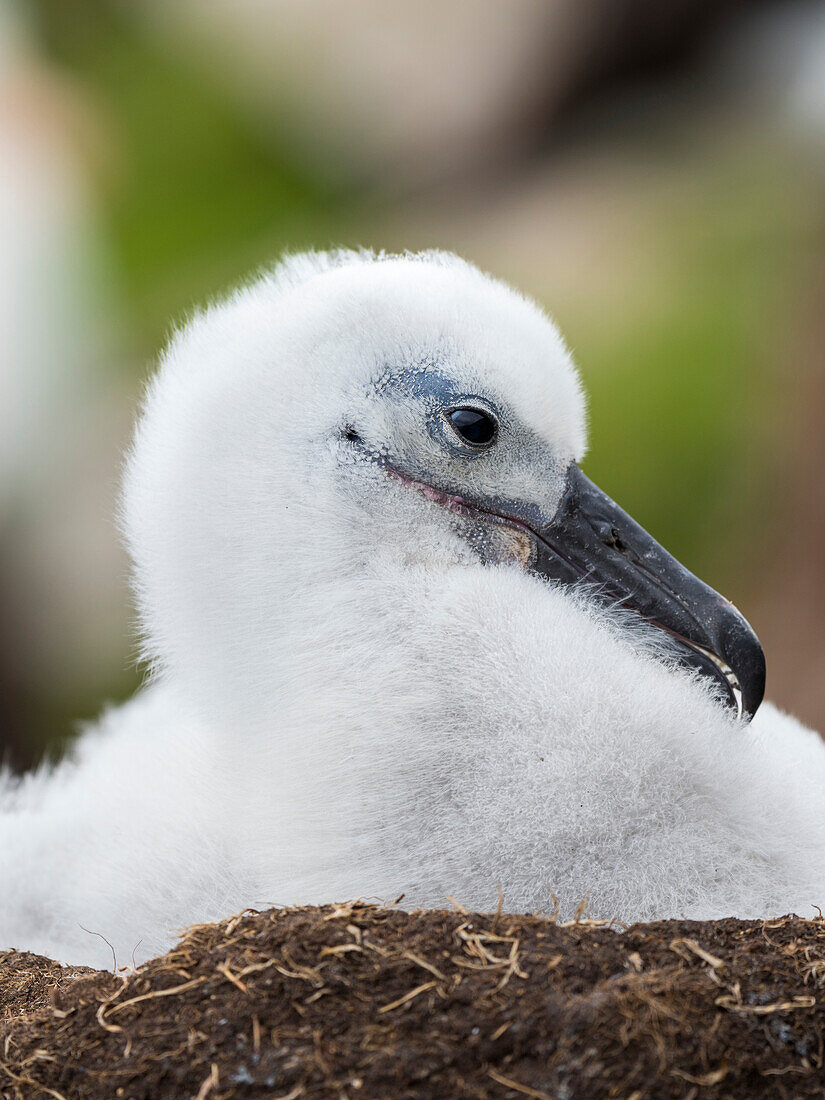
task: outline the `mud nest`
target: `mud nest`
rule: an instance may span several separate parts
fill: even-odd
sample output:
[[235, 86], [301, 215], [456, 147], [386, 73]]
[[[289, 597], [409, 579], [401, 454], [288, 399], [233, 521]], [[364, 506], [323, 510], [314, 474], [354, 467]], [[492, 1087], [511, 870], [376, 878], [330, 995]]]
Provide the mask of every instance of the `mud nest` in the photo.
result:
[[564, 924], [546, 918], [453, 911], [413, 912], [350, 904], [242, 914], [219, 924], [192, 927], [169, 954], [121, 974], [66, 968], [29, 953], [0, 952], [0, 1097], [195, 1099], [392, 1097], [522, 1098], [677, 1097], [822, 1097], [825, 1093], [823, 1042], [825, 1014], [825, 921], [786, 917], [770, 921], [656, 922], [619, 930], [587, 919]]

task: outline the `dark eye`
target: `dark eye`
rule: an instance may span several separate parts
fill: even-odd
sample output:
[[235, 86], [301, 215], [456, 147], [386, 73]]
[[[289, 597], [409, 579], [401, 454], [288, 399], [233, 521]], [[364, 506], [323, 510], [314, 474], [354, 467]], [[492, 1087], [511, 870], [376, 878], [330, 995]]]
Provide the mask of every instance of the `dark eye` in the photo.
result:
[[483, 447], [488, 446], [494, 442], [497, 432], [497, 423], [490, 415], [480, 410], [471, 408], [457, 408], [447, 414], [451, 425], [456, 432], [465, 442], [477, 447]]

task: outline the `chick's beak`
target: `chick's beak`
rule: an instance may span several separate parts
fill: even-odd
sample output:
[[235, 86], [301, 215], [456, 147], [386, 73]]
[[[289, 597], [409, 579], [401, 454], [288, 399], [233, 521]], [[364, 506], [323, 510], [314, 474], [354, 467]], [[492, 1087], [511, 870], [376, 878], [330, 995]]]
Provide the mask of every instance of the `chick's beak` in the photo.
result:
[[763, 699], [765, 684], [765, 658], [757, 636], [735, 606], [688, 571], [572, 463], [565, 492], [553, 520], [535, 532], [537, 545], [534, 569], [548, 578], [564, 583], [592, 583], [596, 598], [631, 609], [676, 639], [679, 662], [711, 680], [721, 692], [723, 701], [748, 721], [753, 716]]

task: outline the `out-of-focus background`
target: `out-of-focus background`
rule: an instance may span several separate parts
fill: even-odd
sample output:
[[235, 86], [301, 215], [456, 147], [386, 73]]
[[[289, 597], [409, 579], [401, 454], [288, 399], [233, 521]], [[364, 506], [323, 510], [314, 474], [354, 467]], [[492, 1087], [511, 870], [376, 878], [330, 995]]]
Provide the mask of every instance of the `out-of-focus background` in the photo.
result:
[[347, 0], [4, 0], [0, 0], [0, 750], [16, 768], [29, 765], [138, 682], [124, 559], [113, 518], [122, 451], [142, 384], [172, 323], [286, 249], [343, 244], [389, 249], [451, 248], [534, 295], [553, 312], [573, 349], [591, 396], [591, 454], [584, 468], [687, 565], [743, 608], [766, 646], [770, 698], [825, 729], [825, 233], [825, 1], [707, 0]]

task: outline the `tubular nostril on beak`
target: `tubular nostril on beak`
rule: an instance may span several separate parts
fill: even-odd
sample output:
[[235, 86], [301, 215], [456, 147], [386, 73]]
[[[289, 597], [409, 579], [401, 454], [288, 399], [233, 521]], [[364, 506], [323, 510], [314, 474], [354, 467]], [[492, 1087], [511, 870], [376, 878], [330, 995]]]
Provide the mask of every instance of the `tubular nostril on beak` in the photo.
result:
[[619, 533], [615, 527], [611, 527], [610, 530], [608, 545], [623, 553], [627, 548], [621, 538]]
[[603, 519], [595, 519], [591, 521], [595, 531], [600, 541], [606, 546], [616, 550], [621, 553], [625, 552], [627, 548], [621, 537], [617, 528], [608, 521]]

